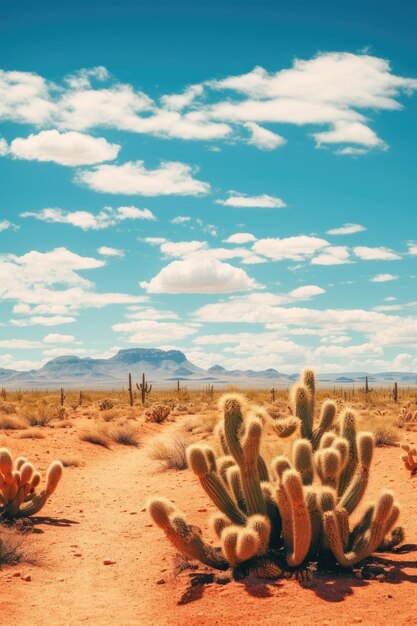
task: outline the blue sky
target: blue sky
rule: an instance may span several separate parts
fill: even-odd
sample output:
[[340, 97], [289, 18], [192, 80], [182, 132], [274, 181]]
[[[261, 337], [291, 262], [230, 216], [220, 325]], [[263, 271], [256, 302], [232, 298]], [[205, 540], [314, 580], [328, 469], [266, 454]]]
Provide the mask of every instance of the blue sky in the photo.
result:
[[270, 366], [291, 373], [308, 363], [321, 371], [382, 370], [417, 370], [416, 276], [417, 240], [415, 157], [417, 126], [416, 8], [405, 2], [352, 2], [343, 6], [328, 2], [213, 2], [204, 7], [190, 2], [88, 2], [4, 2], [0, 24], [0, 367], [28, 369], [58, 355], [108, 356], [123, 347], [177, 347], [198, 365], [262, 369]]

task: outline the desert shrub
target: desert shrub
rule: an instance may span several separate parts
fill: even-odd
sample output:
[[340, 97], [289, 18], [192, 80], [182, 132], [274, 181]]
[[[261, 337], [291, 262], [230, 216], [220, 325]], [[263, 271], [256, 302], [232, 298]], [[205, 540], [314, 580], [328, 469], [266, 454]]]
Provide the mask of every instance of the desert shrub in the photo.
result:
[[114, 405], [112, 401], [109, 399], [104, 399], [99, 402], [99, 410], [102, 411], [106, 411], [112, 409], [113, 409]]
[[164, 421], [169, 415], [171, 411], [170, 405], [162, 404], [157, 403], [151, 406], [145, 413], [146, 421], [151, 422], [160, 423]]
[[[353, 566], [368, 558], [378, 550], [388, 550], [403, 541], [404, 533], [400, 527], [395, 527], [400, 511], [391, 491], [383, 491], [374, 505], [366, 506], [360, 518], [354, 515], [366, 492], [375, 442], [373, 433], [357, 431], [357, 417], [352, 409], [346, 408], [338, 415], [337, 404], [326, 399], [316, 411], [315, 377], [312, 370], [305, 370], [292, 393], [293, 416], [274, 420], [256, 406], [248, 406], [241, 394], [226, 394], [220, 404], [223, 417], [215, 432], [221, 454], [205, 443], [190, 445], [187, 450], [187, 464], [219, 511], [210, 520], [218, 541], [218, 547], [205, 542], [200, 528], [188, 524], [184, 516], [175, 505], [165, 498], [152, 498], [148, 503], [149, 514], [178, 551], [211, 567], [222, 570], [233, 568], [235, 578], [241, 578], [251, 573], [260, 578], [278, 578], [288, 571], [297, 572], [302, 581], [309, 577], [311, 563], [327, 569]], [[268, 467], [260, 452], [261, 439], [266, 430], [274, 430], [277, 437], [290, 441], [288, 455], [277, 455]]]
[[79, 458], [74, 456], [62, 456], [60, 460], [64, 468], [73, 467], [78, 467], [82, 464]]
[[8, 414], [0, 415], [0, 429], [5, 430], [17, 430], [26, 428], [26, 425], [21, 422], [17, 417], [12, 417]]
[[361, 425], [365, 425], [374, 434], [376, 446], [393, 445], [398, 444], [399, 438], [399, 433], [393, 417], [385, 414], [376, 413], [370, 418], [362, 418], [360, 421]]
[[33, 429], [26, 429], [28, 430], [23, 430], [23, 432], [19, 433], [18, 438], [21, 439], [42, 439], [46, 438], [46, 437], [45, 433], [40, 431], [41, 430]]
[[110, 443], [109, 438], [107, 434], [101, 430], [97, 429], [90, 429], [83, 432], [79, 435], [80, 440], [104, 447], [104, 448], [110, 449]]
[[0, 402], [0, 413], [4, 413], [8, 415], [16, 413], [16, 409], [15, 405], [9, 402], [1, 401]]
[[16, 530], [12, 528], [8, 528], [3, 525], [0, 525], [0, 568], [5, 565], [11, 566], [20, 563], [25, 559], [24, 542], [24, 536]]
[[42, 490], [37, 490], [42, 480], [41, 474], [34, 470], [34, 466], [23, 457], [18, 457], [14, 460], [8, 448], [1, 448], [0, 453], [0, 517], [13, 519], [30, 516], [40, 511], [49, 498], [54, 492], [62, 476], [63, 466], [59, 461], [55, 461], [50, 464], [46, 476], [46, 484]]
[[114, 420], [119, 418], [121, 412], [117, 409], [113, 408], [111, 409], [103, 410], [101, 417], [105, 422], [110, 422]]
[[397, 419], [398, 426], [401, 428], [406, 427], [413, 425], [417, 425], [417, 410], [409, 403], [401, 408], [400, 412]]
[[186, 450], [189, 443], [189, 439], [179, 433], [166, 434], [155, 438], [150, 444], [149, 453], [150, 458], [159, 462], [164, 469], [168, 469], [183, 470], [187, 468]]
[[116, 443], [129, 446], [138, 446], [139, 442], [137, 428], [129, 424], [128, 424], [114, 426], [108, 433], [110, 439]]
[[49, 403], [43, 399], [40, 403], [24, 407], [22, 411], [22, 417], [29, 426], [47, 426], [54, 420], [63, 419], [65, 415], [65, 407], [62, 407], [54, 403]]

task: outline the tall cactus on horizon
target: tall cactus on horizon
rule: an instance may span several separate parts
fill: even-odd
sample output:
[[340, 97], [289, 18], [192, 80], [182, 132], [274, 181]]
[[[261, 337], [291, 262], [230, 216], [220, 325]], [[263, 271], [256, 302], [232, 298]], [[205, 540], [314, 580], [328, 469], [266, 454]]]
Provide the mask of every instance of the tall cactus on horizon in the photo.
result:
[[[350, 518], [366, 492], [375, 439], [371, 433], [357, 433], [355, 415], [351, 409], [344, 409], [336, 424], [336, 404], [327, 399], [315, 412], [315, 380], [313, 371], [307, 368], [293, 391], [293, 416], [288, 419], [270, 415], [260, 407], [248, 407], [245, 398], [239, 394], [226, 394], [219, 400], [223, 416], [215, 430], [220, 456], [207, 444], [194, 444], [187, 449], [188, 465], [198, 478], [204, 490], [220, 511], [211, 518], [211, 526], [220, 543], [216, 548], [204, 542], [200, 528], [188, 525], [182, 513], [166, 499], [152, 498], [147, 505], [153, 521], [163, 529], [167, 537], [178, 550], [216, 569], [253, 570], [260, 576], [278, 578], [286, 569], [303, 568], [312, 560], [322, 564], [337, 563], [346, 568], [361, 561], [383, 546], [387, 548], [402, 542], [404, 533], [401, 528], [394, 528], [400, 512], [391, 492], [385, 490], [374, 505], [369, 506], [356, 526], [351, 524]], [[280, 455], [275, 457], [268, 468], [260, 452], [262, 434], [267, 424], [291, 444], [290, 457]], [[292, 427], [279, 428], [279, 423], [292, 420]], [[314, 419], [317, 411], [317, 425]]]
[[150, 384], [146, 381], [145, 377], [145, 373], [142, 373], [142, 382], [138, 384], [136, 382], [136, 386], [141, 393], [141, 399], [142, 405], [144, 405], [146, 400], [146, 395], [150, 394], [150, 393], [152, 389], [152, 384]]

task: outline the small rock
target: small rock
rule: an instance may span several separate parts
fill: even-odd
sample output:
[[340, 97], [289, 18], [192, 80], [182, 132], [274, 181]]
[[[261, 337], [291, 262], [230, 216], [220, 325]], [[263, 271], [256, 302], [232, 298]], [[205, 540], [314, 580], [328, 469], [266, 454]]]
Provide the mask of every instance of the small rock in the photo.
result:
[[109, 559], [104, 559], [103, 562], [104, 565], [112, 565], [116, 563], [116, 561]]
[[76, 557], [80, 557], [83, 555], [80, 553], [74, 553], [73, 556]]
[[203, 507], [202, 507], [198, 509], [197, 508], [197, 512], [207, 512], [207, 508]]
[[30, 575], [24, 575], [26, 576], [22, 576], [21, 579], [26, 582], [30, 582], [32, 579]]
[[16, 572], [12, 574], [12, 577], [21, 577], [21, 573], [20, 572]]
[[165, 579], [162, 578], [156, 581], [157, 586], [158, 585], [162, 585], [167, 583], [166, 582]]

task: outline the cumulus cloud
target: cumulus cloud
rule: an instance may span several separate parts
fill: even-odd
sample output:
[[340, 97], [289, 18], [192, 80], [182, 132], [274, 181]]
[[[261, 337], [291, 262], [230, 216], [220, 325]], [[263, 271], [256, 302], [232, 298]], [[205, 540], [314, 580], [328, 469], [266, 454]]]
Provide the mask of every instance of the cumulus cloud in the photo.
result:
[[284, 145], [286, 142], [285, 138], [253, 122], [246, 122], [243, 126], [250, 131], [250, 137], [247, 141], [248, 144], [251, 144], [262, 150], [273, 150], [280, 146]]
[[0, 347], [7, 349], [30, 349], [37, 348], [41, 346], [41, 342], [35, 340], [35, 341], [23, 339], [7, 339], [5, 340], [0, 340]]
[[329, 245], [326, 240], [316, 237], [303, 235], [284, 238], [268, 238], [260, 239], [254, 243], [253, 248], [255, 252], [277, 261], [286, 259], [293, 260], [303, 260], [315, 254], [315, 253]]
[[194, 254], [189, 258], [172, 262], [166, 266], [149, 282], [142, 281], [139, 285], [151, 293], [225, 293], [246, 291], [260, 287], [244, 270], [213, 258], [201, 257]]
[[387, 273], [385, 274], [379, 274], [375, 276], [370, 279], [370, 282], [380, 283], [383, 282], [387, 282], [395, 280], [399, 278], [399, 277], [400, 276]]
[[252, 196], [238, 192], [232, 191], [228, 191], [229, 196], [226, 200], [218, 199], [215, 203], [225, 206], [240, 208], [284, 208], [286, 205], [283, 200], [275, 196], [264, 194], [257, 196]]
[[125, 255], [124, 251], [122, 250], [111, 247], [106, 246], [102, 246], [97, 249], [98, 253], [103, 256], [114, 257], [124, 257]]
[[143, 161], [133, 161], [120, 165], [100, 165], [90, 170], [83, 170], [78, 172], [75, 177], [75, 181], [95, 191], [114, 194], [138, 195], [149, 196], [172, 195], [184, 195], [199, 196], [208, 194], [210, 190], [210, 185], [193, 177], [193, 170], [189, 165], [178, 162], [162, 162], [159, 168], [151, 169], [146, 169]]
[[67, 224], [86, 230], [99, 230], [108, 228], [117, 224], [125, 220], [156, 220], [156, 216], [148, 209], [142, 209], [132, 206], [123, 206], [118, 208], [105, 207], [97, 213], [93, 213], [88, 211], [68, 211], [58, 208], [46, 208], [36, 212], [25, 212], [21, 214], [23, 218], [32, 217], [44, 222]]
[[408, 254], [413, 255], [417, 255], [417, 244], [412, 242], [409, 242], [408, 245]]
[[365, 227], [359, 224], [346, 223], [339, 227], [327, 230], [325, 234], [334, 235], [347, 235], [365, 231], [366, 229]]
[[236, 233], [230, 236], [226, 239], [225, 238], [224, 243], [239, 244], [249, 243], [252, 242], [256, 241], [256, 237], [253, 235], [254, 234], [241, 232], [242, 233]]
[[356, 54], [345, 52], [321, 53], [310, 59], [296, 59], [290, 67], [271, 72], [259, 66], [247, 73], [218, 80], [209, 80], [188, 87], [176, 94], [165, 94], [156, 99], [126, 83], [117, 82], [104, 67], [82, 69], [66, 77], [61, 84], [54, 84], [33, 72], [0, 71], [0, 118], [62, 131], [83, 132], [98, 128], [109, 128], [167, 138], [210, 141], [231, 138], [236, 141], [247, 141], [247, 130], [250, 134], [249, 141], [261, 149], [272, 149], [283, 143], [283, 137], [262, 125], [294, 124], [320, 127], [311, 129], [318, 145], [333, 145], [339, 154], [361, 154], [373, 148], [384, 148], [385, 144], [371, 128], [367, 112], [401, 110], [401, 96], [410, 94], [417, 89], [417, 79], [395, 75], [387, 60], [366, 54]]
[[170, 223], [175, 225], [177, 224], [181, 224], [186, 223], [191, 221], [191, 217], [187, 216], [178, 216], [170, 220]]
[[388, 248], [384, 247], [376, 247], [359, 246], [352, 248], [355, 255], [364, 260], [400, 260], [401, 256], [392, 250]]
[[345, 246], [329, 246], [324, 249], [324, 251], [315, 257], [312, 258], [311, 263], [314, 265], [338, 265], [343, 264], [350, 263], [350, 256], [349, 249]]
[[58, 333], [50, 333], [43, 338], [43, 342], [49, 344], [57, 344], [57, 343], [61, 344], [72, 343], [75, 341], [75, 337], [72, 335], [66, 335]]
[[109, 143], [105, 138], [99, 138], [73, 131], [61, 133], [56, 130], [41, 131], [37, 134], [31, 134], [25, 138], [16, 138], [11, 142], [9, 151], [12, 156], [19, 159], [52, 162], [66, 166], [89, 165], [115, 159], [119, 153], [120, 145]]

